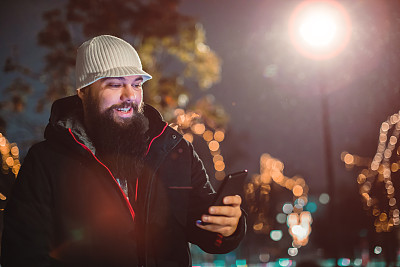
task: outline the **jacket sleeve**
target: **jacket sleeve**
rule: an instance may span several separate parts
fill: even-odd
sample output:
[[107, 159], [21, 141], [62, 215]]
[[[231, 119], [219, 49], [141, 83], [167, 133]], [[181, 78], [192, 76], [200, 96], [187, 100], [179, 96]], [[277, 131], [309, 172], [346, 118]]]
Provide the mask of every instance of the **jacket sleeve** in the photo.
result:
[[246, 229], [246, 223], [245, 214], [243, 211], [237, 229], [234, 234], [228, 237], [224, 237], [220, 234], [204, 230], [196, 226], [196, 221], [200, 219], [202, 214], [206, 214], [209, 206], [212, 202], [213, 196], [215, 192], [210, 182], [207, 174], [202, 162], [190, 143], [190, 148], [192, 151], [192, 165], [191, 170], [192, 188], [189, 207], [187, 225], [189, 240], [190, 242], [199, 246], [203, 250], [208, 253], [220, 254], [229, 252], [236, 248], [245, 235]]
[[3, 267], [18, 266], [55, 266], [53, 261], [49, 255], [49, 250], [50, 236], [52, 232], [51, 199], [51, 192], [48, 177], [42, 167], [42, 163], [34, 154], [31, 149], [26, 157], [14, 186], [10, 197], [6, 206], [4, 217], [4, 227], [2, 239], [2, 252], [1, 263]]

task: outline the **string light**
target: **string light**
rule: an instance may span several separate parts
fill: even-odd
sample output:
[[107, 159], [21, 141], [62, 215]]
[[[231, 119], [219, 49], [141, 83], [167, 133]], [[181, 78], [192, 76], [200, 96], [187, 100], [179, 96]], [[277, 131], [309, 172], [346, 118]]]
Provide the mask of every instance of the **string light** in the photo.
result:
[[182, 109], [176, 109], [175, 112], [176, 119], [176, 123], [171, 124], [171, 127], [183, 133], [183, 137], [189, 142], [193, 142], [194, 138], [194, 134], [200, 137], [206, 142], [212, 156], [213, 156], [213, 160], [215, 172], [215, 178], [218, 180], [222, 180], [225, 176], [225, 166], [224, 159], [221, 154], [220, 147], [220, 143], [224, 140], [225, 136], [224, 130], [220, 129], [215, 129], [202, 121], [200, 116], [196, 113], [191, 111], [186, 111]]
[[[250, 213], [257, 213], [257, 217], [253, 226], [253, 230], [257, 233], [268, 233], [271, 227], [268, 221], [268, 212], [264, 209], [268, 205], [263, 205], [269, 201], [269, 196], [271, 189], [271, 183], [273, 182], [284, 188], [289, 189], [293, 194], [294, 204], [286, 202], [282, 209], [285, 214], [280, 214], [286, 218], [289, 233], [293, 239], [292, 245], [298, 248], [307, 244], [311, 230], [312, 217], [310, 212], [303, 211], [303, 207], [307, 204], [308, 200], [307, 194], [309, 189], [305, 181], [302, 177], [296, 176], [290, 178], [283, 175], [284, 164], [279, 160], [274, 158], [268, 154], [263, 154], [260, 159], [260, 173], [253, 176], [250, 183], [246, 184], [246, 192], [245, 196], [248, 204]], [[262, 205], [263, 209], [259, 211], [260, 201], [264, 202]]]
[[18, 173], [21, 166], [19, 159], [19, 150], [16, 144], [14, 143], [9, 143], [5, 136], [4, 137], [2, 133], [0, 133], [0, 151], [2, 158], [2, 168], [1, 170], [3, 174], [7, 174], [11, 171], [14, 175], [16, 177]]
[[[19, 150], [16, 144], [14, 143], [9, 143], [5, 136], [4, 137], [2, 133], [0, 133], [0, 151], [2, 159], [2, 165], [1, 172], [4, 174], [9, 174], [11, 170], [14, 175], [15, 179], [16, 178], [21, 166], [19, 159]], [[2, 193], [0, 193], [0, 199], [4, 201], [8, 198]], [[3, 211], [3, 209], [0, 210], [1, 211]]]
[[[348, 169], [357, 166], [367, 167], [362, 170], [357, 177], [357, 182], [359, 185], [359, 192], [365, 204], [365, 209], [370, 210], [375, 219], [374, 224], [376, 232], [389, 232], [400, 224], [399, 214], [399, 210], [395, 196], [395, 189], [392, 180], [392, 174], [399, 170], [400, 162], [395, 162], [391, 163], [390, 160], [394, 154], [400, 155], [400, 146], [395, 152], [395, 147], [398, 141], [400, 132], [400, 112], [390, 116], [386, 121], [381, 124], [377, 151], [372, 160], [368, 158], [363, 158], [343, 151], [341, 158]], [[386, 190], [387, 208], [380, 209], [378, 199], [371, 196], [371, 188], [378, 183], [383, 183]], [[391, 136], [388, 135], [391, 130]]]

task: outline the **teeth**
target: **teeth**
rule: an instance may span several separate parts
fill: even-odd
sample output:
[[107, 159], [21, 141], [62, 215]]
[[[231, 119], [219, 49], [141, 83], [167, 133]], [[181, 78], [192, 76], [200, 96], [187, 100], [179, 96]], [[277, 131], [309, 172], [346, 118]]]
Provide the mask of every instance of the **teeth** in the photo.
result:
[[130, 110], [130, 107], [126, 108], [119, 108], [116, 110], [120, 111], [127, 112]]

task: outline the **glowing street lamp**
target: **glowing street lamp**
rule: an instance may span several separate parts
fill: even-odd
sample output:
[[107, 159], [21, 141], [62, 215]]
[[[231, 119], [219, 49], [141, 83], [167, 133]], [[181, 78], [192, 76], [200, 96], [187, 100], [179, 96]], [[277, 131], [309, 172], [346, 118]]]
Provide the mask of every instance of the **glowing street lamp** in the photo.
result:
[[[336, 56], [344, 50], [350, 39], [351, 29], [351, 24], [350, 19], [344, 7], [336, 1], [332, 0], [308, 0], [300, 3], [291, 15], [289, 23], [289, 29], [290, 39], [297, 51], [304, 56], [318, 62], [318, 67], [321, 76], [319, 90], [320, 88], [322, 116], [322, 126], [324, 145], [326, 173], [329, 194], [332, 199], [334, 198], [335, 184], [334, 180], [332, 156], [331, 137], [329, 119], [328, 99], [326, 89], [326, 78], [323, 72], [324, 67], [320, 61], [330, 59]], [[335, 214], [333, 205], [333, 201], [331, 201], [329, 217], [333, 227], [335, 227]], [[332, 234], [331, 239], [335, 246], [336, 242], [334, 234]], [[300, 229], [293, 229], [301, 233]]]
[[321, 47], [328, 46], [334, 39], [337, 30], [337, 26], [333, 17], [318, 13], [314, 14], [311, 14], [310, 17], [306, 18], [304, 22], [300, 26], [299, 31], [302, 38], [310, 45], [314, 47]]
[[351, 26], [350, 19], [345, 9], [338, 2], [331, 0], [310, 0], [301, 2], [296, 8], [292, 14], [289, 21], [289, 31], [291, 41], [295, 47], [302, 55], [315, 60], [324, 60], [332, 58], [339, 54], [345, 47], [350, 40]]

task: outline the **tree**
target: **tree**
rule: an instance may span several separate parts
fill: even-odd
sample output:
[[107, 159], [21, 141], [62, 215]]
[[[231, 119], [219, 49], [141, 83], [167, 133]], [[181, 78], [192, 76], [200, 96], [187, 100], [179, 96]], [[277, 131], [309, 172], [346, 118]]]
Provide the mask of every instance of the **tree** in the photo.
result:
[[[144, 69], [153, 76], [152, 81], [145, 84], [144, 93], [145, 102], [154, 106], [161, 112], [165, 120], [172, 123], [185, 132], [190, 131], [191, 127], [183, 129], [177, 120], [177, 109], [188, 109], [192, 112], [199, 114], [206, 127], [212, 130], [226, 128], [228, 117], [221, 106], [217, 105], [213, 99], [207, 93], [211, 86], [220, 80], [221, 59], [206, 44], [205, 30], [193, 18], [178, 13], [179, 0], [152, 0], [148, 1], [138, 0], [131, 1], [117, 0], [90, 0], [86, 1], [68, 0], [64, 8], [53, 9], [42, 13], [45, 24], [44, 28], [38, 33], [38, 44], [48, 50], [44, 57], [45, 65], [40, 75], [36, 74], [28, 68], [19, 64], [16, 54], [8, 58], [5, 67], [6, 72], [19, 72], [23, 77], [36, 78], [43, 82], [46, 87], [45, 92], [37, 104], [37, 111], [41, 111], [56, 99], [75, 93], [75, 80], [74, 75], [76, 51], [79, 45], [88, 39], [101, 34], [111, 34], [122, 38], [133, 44], [140, 56]], [[23, 111], [26, 95], [31, 92], [25, 80], [18, 79], [7, 89], [14, 111]], [[197, 101], [190, 100], [191, 92], [190, 88], [200, 89], [202, 97]], [[192, 122], [196, 124], [200, 119]]]
[[77, 46], [85, 40], [98, 35], [105, 34], [115, 35], [125, 39], [134, 45], [140, 55], [144, 69], [153, 76], [153, 81], [145, 86], [145, 101], [159, 109], [167, 120], [171, 121], [175, 117], [173, 112], [178, 106], [185, 107], [188, 103], [188, 82], [195, 82], [202, 91], [208, 89], [220, 79], [220, 60], [212, 50], [206, 45], [205, 33], [202, 27], [191, 18], [180, 14], [177, 10], [179, 1], [175, 0], [131, 1], [115, 0], [87, 1], [69, 0], [64, 10], [56, 9], [45, 12], [43, 16], [47, 26], [38, 34], [38, 44], [50, 49], [45, 58], [46, 64], [44, 70], [47, 88], [46, 94], [38, 106], [40, 111], [46, 103], [75, 92], [74, 83], [75, 53]]

